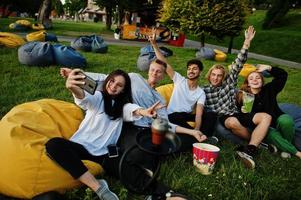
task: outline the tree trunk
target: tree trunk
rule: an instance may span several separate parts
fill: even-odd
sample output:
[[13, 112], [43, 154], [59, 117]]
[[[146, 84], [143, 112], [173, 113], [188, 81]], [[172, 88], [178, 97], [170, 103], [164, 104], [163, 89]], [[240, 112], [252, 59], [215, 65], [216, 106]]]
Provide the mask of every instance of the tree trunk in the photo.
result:
[[112, 7], [106, 7], [106, 28], [107, 30], [111, 30], [112, 20]]
[[[43, 24], [45, 27], [45, 25], [50, 26], [50, 19], [49, 19], [51, 11], [51, 0], [44, 0], [40, 7], [38, 15], [38, 22]], [[48, 28], [50, 27], [46, 27], [44, 28]]]
[[204, 47], [205, 45], [205, 35], [206, 34], [202, 33], [200, 38], [201, 40], [201, 47]]
[[228, 48], [228, 52], [226, 53], [231, 54], [233, 46], [234, 37], [232, 36], [230, 36], [230, 40]]

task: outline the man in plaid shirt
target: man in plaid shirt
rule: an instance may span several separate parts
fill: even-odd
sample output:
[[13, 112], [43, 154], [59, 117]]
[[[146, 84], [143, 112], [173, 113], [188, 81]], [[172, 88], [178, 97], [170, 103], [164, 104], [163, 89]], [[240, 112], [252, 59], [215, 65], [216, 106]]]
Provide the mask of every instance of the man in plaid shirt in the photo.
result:
[[[220, 121], [224, 126], [232, 131], [236, 135], [249, 141], [248, 145], [237, 150], [237, 152], [243, 162], [247, 168], [255, 169], [255, 163], [253, 158], [259, 145], [264, 138], [271, 122], [271, 117], [265, 113], [243, 113], [239, 111], [236, 105], [236, 88], [238, 80], [238, 75], [247, 59], [247, 55], [250, 44], [255, 35], [255, 30], [251, 25], [245, 32], [245, 40], [243, 46], [234, 63], [232, 64], [230, 73], [227, 74], [224, 66], [219, 64], [213, 65], [209, 70], [206, 76], [210, 84], [203, 87], [206, 94], [206, 100], [205, 105], [206, 109], [217, 113]], [[254, 130], [251, 135], [246, 127], [253, 129]]]

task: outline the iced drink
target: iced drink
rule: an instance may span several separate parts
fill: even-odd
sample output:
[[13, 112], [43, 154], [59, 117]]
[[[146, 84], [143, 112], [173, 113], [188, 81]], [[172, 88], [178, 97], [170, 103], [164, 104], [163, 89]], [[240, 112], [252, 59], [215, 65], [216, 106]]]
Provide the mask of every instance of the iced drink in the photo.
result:
[[243, 103], [242, 112], [246, 113], [250, 113], [252, 110], [254, 99], [255, 98], [253, 94], [249, 93], [243, 91]]

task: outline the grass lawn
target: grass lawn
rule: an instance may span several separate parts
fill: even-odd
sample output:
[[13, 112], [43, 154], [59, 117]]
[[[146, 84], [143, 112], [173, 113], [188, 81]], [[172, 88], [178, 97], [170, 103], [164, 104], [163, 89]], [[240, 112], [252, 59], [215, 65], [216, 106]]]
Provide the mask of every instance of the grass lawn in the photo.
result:
[[[287, 160], [282, 159], [279, 155], [272, 155], [265, 150], [261, 150], [256, 159], [257, 166], [255, 170], [251, 171], [244, 168], [239, 160], [235, 156], [233, 149], [236, 147], [225, 140], [218, 145], [221, 149], [220, 156], [213, 174], [209, 176], [202, 175], [196, 171], [192, 165], [192, 157], [191, 153], [183, 154], [174, 158], [170, 158], [163, 162], [159, 178], [165, 183], [171, 185], [175, 190], [189, 195], [194, 199], [255, 199], [300, 199], [301, 195], [301, 172], [300, 167], [301, 161], [293, 157]], [[64, 81], [59, 75], [59, 66], [41, 67], [30, 67], [19, 64], [17, 57], [17, 49], [8, 49], [0, 46], [0, 55], [1, 65], [0, 69], [1, 75], [0, 83], [1, 87], [0, 106], [0, 119], [13, 107], [18, 104], [45, 98], [53, 98], [73, 102], [73, 99], [70, 93], [65, 87]], [[94, 72], [107, 73], [115, 69], [120, 68], [129, 72], [138, 72], [136, 65], [136, 61], [139, 51], [139, 47], [113, 46], [109, 46], [109, 50], [107, 54], [99, 54], [82, 52], [88, 62], [88, 67], [84, 70]], [[279, 102], [288, 102], [297, 104], [301, 107], [301, 83], [299, 78], [301, 75], [301, 71], [296, 69], [289, 69], [284, 66], [281, 66], [289, 72], [288, 81], [284, 89], [279, 96]], [[195, 52], [193, 50], [180, 48], [172, 48], [174, 55], [168, 59], [180, 74], [185, 74], [186, 69], [185, 65], [186, 61], [194, 57]], [[122, 187], [119, 181], [105, 177], [108, 180], [112, 190], [117, 193], [121, 200], [143, 199], [143, 197], [129, 194], [126, 189]], [[94, 193], [84, 187], [79, 189], [75, 189], [65, 194], [66, 199], [96, 199]], [[205, 60], [204, 62], [205, 68], [201, 78], [201, 85], [206, 83], [204, 76], [208, 69], [214, 62]], [[229, 64], [236, 56], [232, 54], [225, 64]], [[260, 63], [261, 61], [249, 59], [248, 63]], [[171, 80], [165, 79], [162, 83], [169, 83]], [[147, 73], [142, 73], [145, 77]]]

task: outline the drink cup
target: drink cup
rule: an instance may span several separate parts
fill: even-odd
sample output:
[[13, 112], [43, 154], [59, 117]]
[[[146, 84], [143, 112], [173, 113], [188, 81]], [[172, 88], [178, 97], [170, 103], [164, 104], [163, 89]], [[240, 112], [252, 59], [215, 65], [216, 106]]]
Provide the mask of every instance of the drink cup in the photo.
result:
[[217, 158], [219, 154], [220, 149], [216, 146], [210, 144], [204, 143], [194, 143], [193, 146], [193, 164], [200, 173], [204, 175], [208, 175], [212, 174], [216, 161]]
[[152, 130], [152, 142], [154, 145], [158, 145], [162, 144], [165, 138], [165, 135], [166, 131], [160, 131], [154, 128], [150, 129]]
[[245, 113], [250, 113], [252, 110], [253, 104], [255, 97], [253, 94], [249, 93], [243, 91], [243, 103], [242, 112]]

